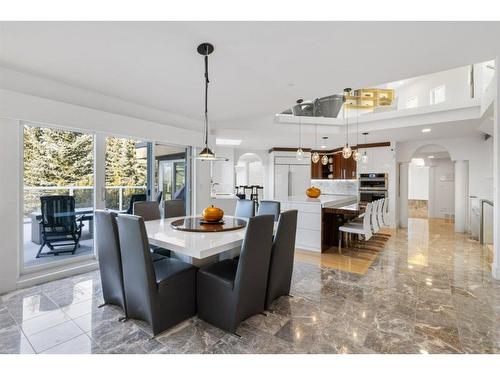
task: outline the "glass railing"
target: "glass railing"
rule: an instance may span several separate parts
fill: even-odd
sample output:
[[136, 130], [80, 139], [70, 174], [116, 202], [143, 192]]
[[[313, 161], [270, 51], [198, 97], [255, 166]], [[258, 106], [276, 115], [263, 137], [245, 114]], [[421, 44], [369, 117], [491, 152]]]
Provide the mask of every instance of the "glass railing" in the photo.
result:
[[[69, 195], [75, 197], [75, 208], [85, 208], [94, 206], [94, 186], [68, 186], [40, 187], [24, 186], [24, 199], [23, 214], [25, 221], [29, 221], [28, 217], [31, 213], [40, 211], [40, 197], [47, 195]], [[128, 206], [129, 199], [132, 194], [146, 193], [148, 187], [144, 186], [105, 186], [105, 192], [106, 208], [118, 210], [125, 210]]]
[[481, 244], [493, 244], [493, 202], [485, 199], [480, 199], [480, 219], [479, 240]]

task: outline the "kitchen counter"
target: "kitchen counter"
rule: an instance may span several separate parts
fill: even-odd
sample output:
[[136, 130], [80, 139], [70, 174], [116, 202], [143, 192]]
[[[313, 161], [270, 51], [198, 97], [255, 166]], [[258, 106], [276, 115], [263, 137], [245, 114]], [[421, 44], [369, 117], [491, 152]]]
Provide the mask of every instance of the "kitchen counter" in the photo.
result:
[[280, 202], [285, 203], [292, 204], [296, 203], [315, 204], [321, 204], [321, 207], [325, 208], [328, 207], [333, 207], [341, 205], [343, 206], [357, 202], [357, 197], [353, 195], [344, 195], [324, 194], [317, 198], [310, 198], [305, 195], [295, 196], [290, 196], [286, 198], [280, 199], [279, 198]]
[[344, 195], [324, 194], [317, 198], [309, 198], [305, 195], [297, 196], [291, 196], [277, 200], [281, 201], [281, 210], [284, 211], [296, 209], [298, 212], [298, 216], [296, 240], [296, 247], [300, 249], [319, 252], [324, 248], [322, 240], [322, 232], [324, 231], [323, 218], [323, 210], [328, 208], [343, 207], [352, 204], [357, 203], [357, 197], [353, 195]]

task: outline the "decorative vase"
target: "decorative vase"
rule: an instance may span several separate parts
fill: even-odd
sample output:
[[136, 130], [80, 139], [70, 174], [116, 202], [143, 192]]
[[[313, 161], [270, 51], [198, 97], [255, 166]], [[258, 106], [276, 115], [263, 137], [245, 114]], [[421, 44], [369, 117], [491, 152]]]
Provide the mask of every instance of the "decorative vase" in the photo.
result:
[[321, 192], [321, 190], [320, 189], [313, 186], [306, 190], [306, 195], [310, 198], [317, 198], [320, 196]]
[[224, 214], [223, 210], [213, 206], [215, 205], [211, 205], [211, 206], [204, 209], [202, 213], [202, 216], [205, 221], [210, 222], [217, 222], [221, 220], [223, 218]]

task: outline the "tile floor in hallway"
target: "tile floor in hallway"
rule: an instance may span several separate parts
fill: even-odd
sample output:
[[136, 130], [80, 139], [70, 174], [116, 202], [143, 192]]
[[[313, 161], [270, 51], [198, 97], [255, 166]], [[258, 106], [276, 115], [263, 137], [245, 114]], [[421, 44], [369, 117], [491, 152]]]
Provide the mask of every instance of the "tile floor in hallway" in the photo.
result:
[[492, 280], [486, 261], [486, 250], [464, 235], [454, 233], [452, 225], [438, 220], [410, 219], [408, 230], [396, 231], [365, 275], [354, 274], [296, 260], [292, 288], [293, 298], [283, 297], [276, 301], [269, 316], [257, 315], [242, 323], [238, 331], [242, 338], [228, 334], [194, 317], [151, 340], [148, 326], [139, 321], [117, 322], [122, 312], [116, 307], [97, 307], [102, 301], [99, 276], [97, 271], [13, 292], [2, 296], [0, 302], [0, 353], [500, 353], [500, 282]]

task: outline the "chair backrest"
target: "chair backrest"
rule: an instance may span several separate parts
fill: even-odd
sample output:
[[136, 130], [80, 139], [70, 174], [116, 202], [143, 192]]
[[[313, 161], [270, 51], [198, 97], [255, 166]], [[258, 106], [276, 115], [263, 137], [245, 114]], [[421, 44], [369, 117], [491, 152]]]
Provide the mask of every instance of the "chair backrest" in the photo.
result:
[[41, 202], [42, 226], [44, 228], [50, 227], [51, 228], [57, 228], [61, 231], [73, 231], [76, 227], [75, 200], [73, 196], [61, 195], [53, 195], [51, 196], [44, 196], [40, 197]]
[[290, 210], [282, 213], [279, 217], [276, 233], [274, 237], [271, 253], [270, 266], [268, 276], [268, 283], [266, 297], [266, 309], [277, 297], [289, 294], [290, 290], [293, 268], [298, 210]]
[[168, 200], [164, 201], [164, 218], [177, 217], [181, 216], [185, 216], [185, 204], [183, 200], [179, 199], [175, 199], [171, 200]]
[[158, 203], [155, 201], [150, 202], [135, 202], [133, 208], [133, 214], [137, 216], [141, 216], [145, 221], [157, 220], [161, 219], [161, 215]]
[[133, 194], [130, 196], [129, 205], [129, 206], [127, 210], [127, 214], [132, 214], [133, 212], [134, 203], [136, 202], [145, 201], [147, 200], [147, 198], [146, 194]]
[[157, 201], [158, 204], [160, 204], [162, 199], [163, 191], [160, 191], [156, 194], [155, 201]]
[[118, 215], [117, 221], [123, 268], [123, 276], [127, 310], [131, 316], [148, 316], [149, 322], [153, 322], [151, 314], [157, 287], [155, 274], [149, 248], [147, 234], [143, 218], [138, 216], [130, 215]]
[[368, 203], [365, 210], [365, 214], [363, 217], [363, 227], [365, 240], [369, 240], [372, 236], [371, 223], [371, 217], [373, 205], [372, 203]]
[[255, 206], [254, 201], [250, 200], [243, 199], [239, 199], [236, 203], [235, 215], [233, 216], [244, 218], [250, 218], [255, 216]]
[[375, 200], [377, 201], [372, 202], [372, 210], [370, 215], [371, 219], [371, 223], [373, 231], [373, 234], [379, 233], [378, 232], [380, 228], [378, 224], [378, 220], [377, 216], [378, 206], [380, 202], [380, 200]]
[[384, 226], [383, 215], [383, 211], [385, 203], [385, 198], [382, 198], [379, 202], [377, 209], [377, 216], [379, 227], [383, 227]]
[[382, 215], [384, 224], [387, 226], [389, 225], [389, 198], [385, 198], [384, 202]]
[[276, 201], [262, 200], [264, 201], [260, 201], [257, 215], [265, 215], [270, 214], [274, 215], [274, 220], [277, 221], [280, 215], [281, 205], [280, 207], [280, 202]]
[[121, 306], [126, 311], [125, 297], [124, 292], [122, 263], [117, 223], [116, 222], [116, 214], [112, 212], [101, 210], [95, 210], [94, 216], [95, 220], [96, 236], [96, 247], [98, 256], [104, 302]]
[[241, 320], [248, 316], [255, 314], [255, 311], [264, 310], [268, 276], [271, 253], [274, 219], [273, 215], [263, 215], [254, 217], [249, 219], [244, 240], [242, 246], [235, 279], [234, 290], [237, 307], [237, 316]]

